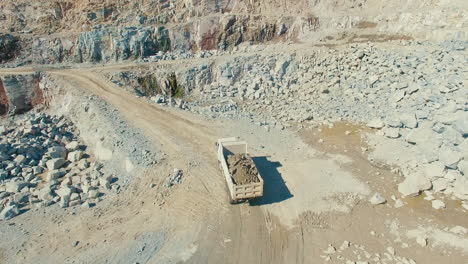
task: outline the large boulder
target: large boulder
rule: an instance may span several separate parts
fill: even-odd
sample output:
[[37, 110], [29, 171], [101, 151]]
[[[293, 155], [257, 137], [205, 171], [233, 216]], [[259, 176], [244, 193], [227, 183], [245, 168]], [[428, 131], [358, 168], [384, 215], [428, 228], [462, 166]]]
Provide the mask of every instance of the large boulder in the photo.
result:
[[19, 213], [19, 209], [17, 204], [15, 203], [10, 203], [10, 204], [4, 207], [0, 214], [0, 219], [4, 220], [8, 220], [18, 215]]
[[461, 133], [464, 138], [468, 137], [468, 114], [466, 114], [461, 118], [460, 118], [453, 123], [453, 128], [457, 131]]
[[83, 156], [83, 151], [74, 151], [69, 153], [67, 159], [72, 162], [76, 162], [80, 160]]
[[398, 189], [400, 193], [401, 193], [405, 196], [417, 196], [420, 192], [421, 191], [428, 190], [432, 188], [432, 184], [430, 180], [426, 177], [424, 173], [420, 172], [409, 174], [403, 182], [398, 185]]
[[6, 183], [5, 187], [7, 192], [12, 193], [20, 192], [23, 188], [28, 186], [29, 184], [25, 182], [21, 181], [14, 181]]
[[66, 163], [65, 159], [61, 158], [54, 158], [56, 159], [52, 159], [46, 162], [46, 165], [49, 170], [55, 170], [60, 168]]
[[61, 146], [54, 146], [56, 147], [51, 147], [48, 151], [48, 155], [53, 159], [61, 158], [65, 159], [67, 155], [67, 150], [65, 147]]

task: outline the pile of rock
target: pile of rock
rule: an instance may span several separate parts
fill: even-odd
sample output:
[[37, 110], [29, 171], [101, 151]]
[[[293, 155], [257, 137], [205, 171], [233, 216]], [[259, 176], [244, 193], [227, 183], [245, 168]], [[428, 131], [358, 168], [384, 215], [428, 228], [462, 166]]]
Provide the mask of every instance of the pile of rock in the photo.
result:
[[434, 208], [439, 209], [445, 208], [444, 201], [436, 200], [433, 194], [441, 193], [462, 201], [462, 206], [468, 211], [468, 141], [466, 137], [468, 132], [468, 112], [454, 104], [447, 106], [453, 110], [445, 113], [443, 111], [432, 117], [419, 118], [415, 115], [402, 115], [384, 122], [372, 121], [367, 126], [377, 129], [381, 135], [398, 141], [412, 154], [410, 159], [395, 163], [400, 165], [402, 173], [406, 179], [398, 185], [399, 192], [404, 196], [417, 196], [423, 191], [426, 195], [425, 199], [431, 201]]
[[83, 204], [84, 207], [88, 207], [97, 202], [106, 190], [118, 189], [118, 185], [111, 183], [115, 181], [114, 177], [105, 175], [101, 172], [102, 166], [98, 163], [90, 163], [91, 157], [85, 152], [86, 148], [80, 144], [74, 133], [75, 129], [72, 123], [62, 116], [52, 116], [45, 114], [29, 114], [21, 116], [17, 116], [15, 121], [10, 124], [0, 126], [0, 210], [0, 219], [9, 219], [17, 215], [24, 208], [32, 206], [48, 206], [58, 202], [61, 207], [73, 206]]

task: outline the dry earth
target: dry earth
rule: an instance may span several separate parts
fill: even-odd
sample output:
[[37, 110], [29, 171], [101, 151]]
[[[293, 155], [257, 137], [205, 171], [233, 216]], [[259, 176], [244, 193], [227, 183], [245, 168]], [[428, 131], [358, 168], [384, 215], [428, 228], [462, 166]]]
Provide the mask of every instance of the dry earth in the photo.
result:
[[[341, 123], [329, 128], [299, 131], [266, 130], [249, 122], [226, 120], [209, 121], [192, 114], [153, 105], [131, 95], [102, 77], [102, 67], [87, 69], [47, 71], [65, 89], [78, 89], [85, 93], [92, 93], [107, 101], [159, 148], [167, 154], [167, 158], [131, 183], [130, 187], [112, 199], [103, 201], [98, 207], [87, 210], [68, 209], [60, 213], [49, 213], [49, 208], [35, 210], [2, 224], [1, 231], [5, 237], [14, 237], [13, 242], [1, 241], [3, 263], [8, 263], [198, 263], [323, 263], [328, 254], [324, 253], [330, 243], [338, 250], [344, 241], [351, 241], [350, 246], [330, 255], [329, 263], [344, 263], [348, 260], [356, 261], [379, 256], [383, 259], [388, 247], [394, 248], [396, 253], [390, 256], [389, 264], [398, 262], [397, 258], [404, 257], [420, 263], [466, 263], [466, 238], [447, 245], [439, 236], [429, 237], [429, 247], [420, 247], [414, 238], [407, 234], [407, 230], [417, 230], [422, 225], [428, 227], [464, 225], [464, 213], [453, 211], [436, 212], [417, 202], [419, 198], [408, 198], [409, 206], [396, 209], [391, 205], [370, 206], [365, 197], [377, 190], [386, 195], [394, 193], [395, 185], [391, 184], [396, 176], [386, 167], [376, 167], [368, 162], [361, 150], [365, 145], [360, 135], [369, 130], [356, 125]], [[222, 136], [238, 136], [248, 141], [255, 161], [265, 180], [265, 196], [249, 203], [233, 206], [228, 204], [224, 180], [217, 163], [214, 142]], [[171, 190], [164, 189], [163, 181], [173, 167], [184, 170], [184, 182]], [[27, 69], [10, 70], [18, 74], [27, 72]], [[38, 223], [33, 215], [42, 217]]]

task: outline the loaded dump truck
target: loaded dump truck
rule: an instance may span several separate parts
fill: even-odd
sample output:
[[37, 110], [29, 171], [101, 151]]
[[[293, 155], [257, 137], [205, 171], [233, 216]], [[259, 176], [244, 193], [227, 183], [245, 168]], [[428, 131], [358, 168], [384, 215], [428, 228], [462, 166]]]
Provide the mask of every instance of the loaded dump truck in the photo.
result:
[[232, 205], [240, 202], [246, 201], [263, 196], [263, 189], [264, 181], [257, 169], [255, 164], [249, 155], [247, 149], [247, 143], [234, 138], [224, 138], [217, 141], [218, 153], [218, 159], [226, 181], [227, 185], [229, 201]]

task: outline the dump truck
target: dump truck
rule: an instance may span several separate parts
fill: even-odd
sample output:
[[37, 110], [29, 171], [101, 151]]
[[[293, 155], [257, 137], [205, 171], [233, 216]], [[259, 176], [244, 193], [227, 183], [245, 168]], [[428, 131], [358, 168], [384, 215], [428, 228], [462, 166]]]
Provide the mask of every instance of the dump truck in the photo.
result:
[[235, 204], [257, 198], [263, 196], [263, 189], [264, 183], [263, 179], [258, 171], [257, 172], [258, 182], [254, 182], [246, 184], [236, 184], [231, 174], [229, 169], [227, 160], [230, 155], [241, 154], [248, 154], [247, 146], [247, 142], [239, 140], [236, 138], [224, 138], [218, 140], [217, 145], [218, 151], [218, 159], [226, 181], [227, 185], [229, 201], [231, 204]]

